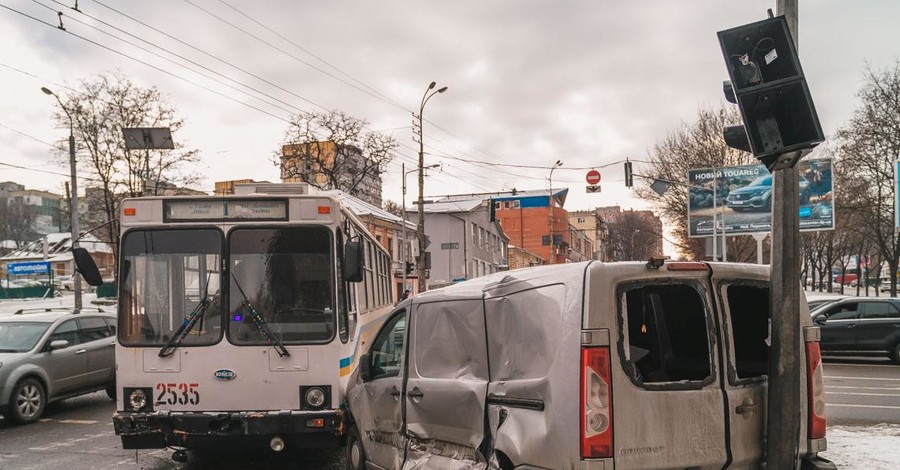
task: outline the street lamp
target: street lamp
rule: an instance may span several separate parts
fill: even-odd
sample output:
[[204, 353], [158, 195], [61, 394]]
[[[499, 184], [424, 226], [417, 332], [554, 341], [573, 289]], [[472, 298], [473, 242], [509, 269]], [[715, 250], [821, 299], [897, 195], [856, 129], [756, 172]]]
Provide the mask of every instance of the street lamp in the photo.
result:
[[426, 250], [425, 241], [424, 204], [424, 154], [423, 131], [423, 114], [425, 106], [429, 99], [435, 95], [446, 91], [448, 87], [442, 87], [436, 90], [432, 91], [436, 87], [436, 82], [432, 81], [423, 95], [420, 105], [420, 111], [418, 115], [419, 124], [418, 128], [419, 134], [418, 187], [418, 218], [417, 231], [419, 252], [419, 257], [417, 263], [417, 272], [419, 292], [423, 292], [427, 291], [426, 276], [425, 251]]
[[549, 264], [555, 264], [556, 250], [554, 240], [554, 232], [553, 227], [554, 223], [553, 214], [553, 199], [552, 176], [554, 170], [564, 164], [558, 159], [551, 167], [549, 176], [550, 194], [548, 199], [549, 203], [549, 221], [550, 243], [550, 249]]
[[[407, 264], [409, 251], [407, 245], [407, 237], [406, 224], [407, 220], [406, 211], [406, 177], [408, 174], [420, 170], [414, 169], [407, 171], [405, 169], [405, 163], [402, 163], [402, 170], [403, 174], [402, 183], [402, 243], [400, 251], [401, 251], [402, 273], [402, 283], [404, 291], [407, 287]], [[441, 165], [433, 164], [423, 167], [426, 169], [436, 168]]]
[[[54, 97], [67, 116], [69, 121], [69, 142], [70, 184], [71, 188], [70, 209], [71, 222], [70, 227], [71, 247], [73, 250], [78, 247], [79, 224], [78, 215], [78, 197], [76, 173], [75, 144], [72, 116], [57, 94], [45, 87], [41, 87], [41, 91], [45, 94]], [[77, 270], [73, 272], [73, 287], [75, 299], [75, 304], [74, 306], [76, 313], [82, 309], [82, 294], [80, 273]]]

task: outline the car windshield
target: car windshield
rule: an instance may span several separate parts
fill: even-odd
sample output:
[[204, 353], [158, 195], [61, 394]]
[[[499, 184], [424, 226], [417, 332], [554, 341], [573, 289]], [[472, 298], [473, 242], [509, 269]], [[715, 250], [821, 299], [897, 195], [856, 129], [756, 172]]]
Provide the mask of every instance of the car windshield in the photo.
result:
[[229, 338], [232, 343], [246, 345], [272, 345], [271, 333], [285, 344], [292, 344], [331, 341], [335, 331], [334, 258], [330, 231], [324, 227], [288, 227], [290, 228], [236, 229], [229, 235], [230, 266], [229, 315]]
[[222, 311], [219, 293], [223, 233], [216, 229], [132, 230], [124, 235], [122, 245], [123, 255], [120, 278], [122, 285], [119, 320], [119, 340], [124, 345], [166, 345], [188, 316], [208, 296], [210, 302], [185, 337], [178, 342], [180, 346], [210, 345], [219, 342], [222, 334]]
[[31, 350], [37, 343], [48, 328], [51, 323], [37, 322], [0, 322], [0, 352], [26, 352]]
[[757, 186], [771, 186], [771, 179], [772, 179], [771, 175], [765, 175], [757, 178], [747, 185], [748, 187]]

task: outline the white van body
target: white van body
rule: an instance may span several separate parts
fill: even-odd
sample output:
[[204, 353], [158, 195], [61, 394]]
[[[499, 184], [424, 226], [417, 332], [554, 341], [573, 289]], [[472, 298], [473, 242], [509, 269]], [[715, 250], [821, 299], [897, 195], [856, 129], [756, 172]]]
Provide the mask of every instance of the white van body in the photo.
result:
[[[360, 359], [360, 370], [351, 377], [347, 400], [354, 421], [347, 436], [348, 469], [449, 469], [490, 468], [616, 470], [633, 469], [755, 469], [764, 466], [768, 299], [768, 267], [744, 264], [668, 263], [656, 269], [640, 262], [618, 263], [588, 262], [530, 268], [491, 275], [419, 295], [398, 305]], [[809, 361], [818, 368], [808, 369], [806, 356], [801, 353], [801, 428], [797, 446], [802, 468], [836, 468], [815, 454], [825, 449], [824, 406], [820, 360]], [[817, 352], [817, 329], [813, 327], [804, 301], [798, 317], [805, 341]], [[810, 434], [808, 406], [816, 406], [816, 435]]]

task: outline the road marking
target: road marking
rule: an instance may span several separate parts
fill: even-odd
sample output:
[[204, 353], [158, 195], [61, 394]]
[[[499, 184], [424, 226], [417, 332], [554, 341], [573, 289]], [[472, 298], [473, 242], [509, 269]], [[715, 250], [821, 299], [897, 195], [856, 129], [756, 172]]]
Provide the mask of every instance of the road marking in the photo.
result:
[[830, 385], [826, 386], [826, 390], [829, 389], [863, 389], [886, 390], [893, 390], [900, 391], [900, 387], [892, 386], [864, 386], [866, 387], [860, 386], [850, 386]]
[[891, 406], [869, 405], [850, 404], [830, 403], [826, 403], [827, 406], [832, 407], [838, 407], [861, 408], [888, 409], [895, 410], [900, 410], [900, 406]]
[[893, 397], [900, 397], [900, 394], [890, 394], [868, 393], [863, 393], [841, 392], [828, 392], [826, 389], [826, 395], [841, 395], [864, 396], [870, 396]]
[[60, 420], [59, 423], [66, 424], [78, 424], [85, 425], [96, 424], [99, 422], [96, 420]]
[[841, 380], [839, 379], [856, 380], [863, 380], [884, 381], [896, 381], [900, 382], [900, 378], [872, 378], [866, 377], [844, 376], [825, 376], [826, 379], [834, 379]]

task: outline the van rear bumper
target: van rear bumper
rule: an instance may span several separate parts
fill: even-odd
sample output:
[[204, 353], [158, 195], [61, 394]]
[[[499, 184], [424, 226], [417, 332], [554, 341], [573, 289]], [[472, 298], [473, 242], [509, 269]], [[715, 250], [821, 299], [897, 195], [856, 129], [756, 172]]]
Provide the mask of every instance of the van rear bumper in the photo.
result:
[[[346, 428], [346, 417], [342, 410], [318, 411], [205, 412], [172, 412], [162, 411], [141, 413], [129, 412], [117, 412], [113, 417], [114, 430], [121, 438], [124, 449], [155, 449], [169, 447], [201, 448], [213, 445], [220, 446], [224, 443], [229, 446], [250, 447], [268, 447], [271, 439], [276, 436], [282, 438], [287, 446], [294, 448], [312, 448], [335, 447], [341, 445]], [[315, 427], [320, 423], [313, 420], [321, 420], [322, 427]]]
[[826, 459], [816, 456], [806, 457], [801, 460], [800, 470], [837, 470], [837, 466], [832, 462]]

